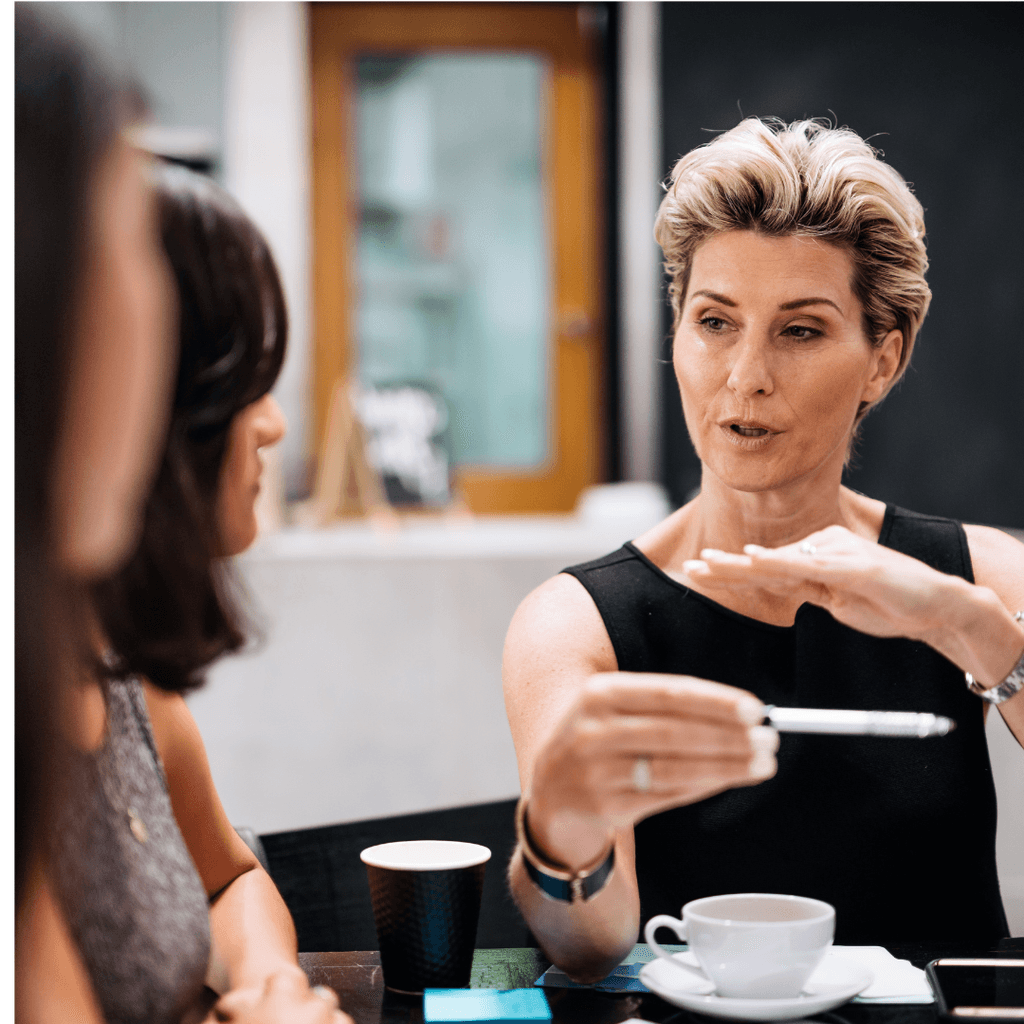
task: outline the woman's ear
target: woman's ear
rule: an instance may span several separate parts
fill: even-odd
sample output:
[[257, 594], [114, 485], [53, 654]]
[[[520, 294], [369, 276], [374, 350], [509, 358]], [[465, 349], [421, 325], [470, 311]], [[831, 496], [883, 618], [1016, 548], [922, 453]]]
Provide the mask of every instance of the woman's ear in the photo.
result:
[[886, 394], [891, 387], [900, 365], [903, 348], [903, 336], [901, 330], [892, 330], [885, 336], [880, 344], [873, 347], [873, 374], [869, 377], [861, 400], [870, 404], [876, 402]]

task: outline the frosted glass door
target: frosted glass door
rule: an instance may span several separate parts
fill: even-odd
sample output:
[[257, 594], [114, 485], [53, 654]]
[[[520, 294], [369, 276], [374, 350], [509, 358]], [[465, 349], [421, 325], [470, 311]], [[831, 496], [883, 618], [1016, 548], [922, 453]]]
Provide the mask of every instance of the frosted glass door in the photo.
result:
[[427, 53], [410, 56], [363, 54], [356, 58], [357, 168], [359, 207], [356, 327], [359, 383], [374, 389], [412, 384], [440, 396], [448, 410], [442, 442], [452, 464], [524, 469], [542, 464], [548, 456], [549, 280], [548, 236], [541, 166], [542, 113], [547, 71], [544, 59], [527, 54]]

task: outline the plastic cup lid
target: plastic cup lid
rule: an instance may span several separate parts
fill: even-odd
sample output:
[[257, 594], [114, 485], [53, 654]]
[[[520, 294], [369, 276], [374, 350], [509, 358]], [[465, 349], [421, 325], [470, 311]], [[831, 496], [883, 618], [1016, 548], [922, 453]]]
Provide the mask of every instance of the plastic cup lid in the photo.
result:
[[421, 840], [381, 844], [363, 850], [359, 857], [366, 865], [395, 870], [422, 871], [451, 870], [471, 867], [488, 862], [492, 852], [486, 847], [478, 844], [438, 840]]

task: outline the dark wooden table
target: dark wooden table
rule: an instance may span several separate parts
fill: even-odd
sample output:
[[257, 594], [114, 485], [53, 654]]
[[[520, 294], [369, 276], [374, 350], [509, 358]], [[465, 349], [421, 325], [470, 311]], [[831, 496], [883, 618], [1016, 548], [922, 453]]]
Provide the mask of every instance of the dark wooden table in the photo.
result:
[[[422, 1024], [422, 998], [398, 995], [385, 990], [378, 951], [359, 952], [301, 953], [298, 957], [312, 984], [328, 985], [338, 994], [343, 1009], [359, 1024]], [[709, 1024], [711, 1019], [681, 1010], [650, 994], [611, 995], [587, 990], [545, 988], [556, 1024], [618, 1024], [632, 1017], [676, 1024]], [[532, 986], [550, 964], [538, 949], [479, 949], [475, 955], [470, 987], [508, 989]], [[937, 1018], [933, 1005], [872, 1005], [851, 1003], [816, 1018], [828, 1024], [936, 1024]], [[1005, 940], [997, 951], [924, 944], [889, 946], [893, 955], [922, 967], [931, 960], [941, 956], [1019, 956], [1022, 940]]]

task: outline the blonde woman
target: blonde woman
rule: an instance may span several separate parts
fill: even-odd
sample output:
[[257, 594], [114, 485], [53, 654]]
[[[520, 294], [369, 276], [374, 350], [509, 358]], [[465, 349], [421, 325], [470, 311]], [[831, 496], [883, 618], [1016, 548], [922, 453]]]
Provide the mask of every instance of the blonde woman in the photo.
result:
[[[599, 979], [630, 949], [644, 920], [701, 896], [742, 891], [792, 892], [824, 899], [837, 907], [837, 941], [850, 944], [950, 938], [983, 943], [1007, 934], [995, 866], [995, 799], [983, 730], [992, 697], [1018, 739], [1024, 740], [1024, 628], [1014, 614], [1024, 607], [1024, 546], [998, 531], [910, 513], [842, 487], [841, 475], [857, 426], [904, 373], [930, 300], [922, 208], [902, 178], [854, 133], [809, 121], [790, 125], [751, 118], [677, 162], [655, 232], [665, 254], [674, 318], [673, 356], [687, 427], [703, 466], [701, 494], [650, 531], [602, 559], [567, 570], [539, 587], [520, 606], [508, 632], [504, 666], [506, 701], [521, 773], [520, 842], [510, 865], [511, 890], [550, 959], [581, 980]], [[952, 735], [928, 741], [779, 735], [762, 724], [765, 704], [934, 712], [959, 722]]]

